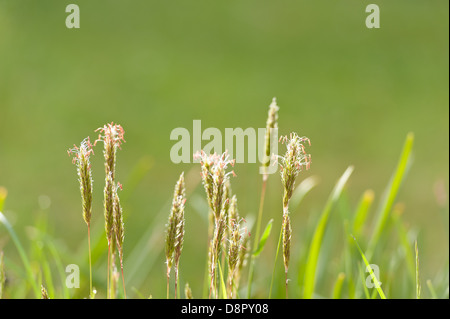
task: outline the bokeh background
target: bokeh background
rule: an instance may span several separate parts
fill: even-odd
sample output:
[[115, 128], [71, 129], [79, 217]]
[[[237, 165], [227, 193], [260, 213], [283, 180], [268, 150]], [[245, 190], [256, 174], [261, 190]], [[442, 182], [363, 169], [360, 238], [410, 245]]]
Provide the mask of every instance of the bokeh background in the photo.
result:
[[[265, 127], [268, 106], [275, 95], [278, 101], [280, 134], [295, 131], [311, 139], [312, 168], [299, 179], [314, 175], [320, 182], [305, 199], [293, 218], [294, 243], [308, 224], [314, 224], [335, 182], [349, 165], [356, 167], [347, 187], [348, 203], [353, 210], [364, 190], [373, 189], [378, 201], [394, 170], [408, 131], [415, 134], [414, 161], [397, 199], [405, 205], [404, 220], [420, 237], [422, 278], [431, 278], [448, 263], [448, 186], [449, 182], [448, 1], [376, 1], [381, 11], [381, 29], [367, 29], [365, 25], [367, 1], [174, 1], [74, 1], [81, 10], [81, 29], [67, 29], [65, 25], [67, 1], [0, 0], [0, 185], [8, 190], [4, 211], [26, 248], [33, 245], [33, 226], [43, 219], [66, 264], [73, 263], [86, 267], [86, 226], [83, 221], [76, 172], [66, 151], [87, 136], [96, 139], [95, 129], [113, 120], [124, 127], [126, 141], [118, 155], [117, 179], [124, 184], [123, 201], [126, 216], [125, 273], [131, 296], [165, 297], [163, 235], [174, 184], [182, 170], [187, 174], [188, 199], [185, 248], [181, 262], [183, 283], [189, 280], [195, 296], [201, 296], [207, 236], [203, 189], [199, 183], [198, 164], [173, 164], [168, 154], [175, 143], [168, 138], [175, 127], [186, 127], [191, 133], [193, 119], [202, 119], [202, 128]], [[95, 174], [93, 222], [99, 243], [96, 256], [94, 284], [101, 295], [106, 271], [103, 234], [102, 192], [104, 184], [101, 146], [96, 147], [92, 165]], [[240, 213], [250, 219], [257, 214], [261, 184], [257, 164], [241, 164], [234, 168], [238, 176], [232, 179], [233, 192], [238, 196]], [[269, 179], [263, 224], [274, 217], [274, 229], [279, 229], [281, 217], [281, 183], [277, 173]], [[278, 230], [272, 236], [256, 270], [261, 283], [270, 278]], [[4, 228], [0, 227], [0, 249], [4, 250], [9, 265], [21, 265], [15, 249]], [[82, 288], [75, 296], [86, 296], [86, 268], [83, 268]], [[318, 281], [318, 290], [327, 293], [331, 283]], [[264, 287], [256, 286], [255, 295], [265, 297]], [[294, 256], [307, 245], [297, 244]], [[11, 271], [12, 281], [20, 281], [18, 274]]]

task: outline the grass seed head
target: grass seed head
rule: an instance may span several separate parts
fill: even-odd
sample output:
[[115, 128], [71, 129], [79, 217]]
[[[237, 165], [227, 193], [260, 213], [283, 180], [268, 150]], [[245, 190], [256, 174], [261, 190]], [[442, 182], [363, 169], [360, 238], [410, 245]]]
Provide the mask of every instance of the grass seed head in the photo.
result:
[[120, 199], [118, 195], [118, 188], [122, 189], [122, 185], [119, 183], [116, 184], [118, 185], [112, 189], [114, 190], [113, 197], [114, 195], [113, 204], [113, 226], [120, 258], [122, 258], [123, 251], [124, 233], [123, 211], [120, 203]]
[[105, 227], [108, 243], [112, 244], [114, 236], [114, 193], [115, 193], [114, 188], [114, 183], [112, 177], [112, 173], [109, 173], [106, 177], [105, 181], [104, 196], [104, 207]]
[[46, 289], [42, 284], [41, 287], [41, 299], [50, 299], [48, 295], [48, 293]]
[[235, 175], [234, 171], [227, 172], [228, 165], [234, 166], [236, 160], [229, 159], [229, 155], [225, 152], [221, 155], [216, 154], [208, 155], [202, 151], [195, 154], [196, 158], [200, 159], [202, 181], [207, 195], [208, 203], [213, 213], [216, 220], [218, 219], [223, 209], [227, 209], [226, 204], [227, 195], [225, 187], [230, 175]]
[[300, 172], [303, 168], [308, 169], [310, 168], [311, 159], [311, 155], [306, 153], [305, 148], [303, 144], [307, 141], [310, 146], [310, 140], [305, 137], [300, 137], [295, 133], [291, 133], [289, 137], [285, 136], [280, 139], [283, 143], [286, 143], [287, 149], [285, 155], [279, 157], [281, 161], [280, 166], [280, 171], [282, 182], [284, 189], [283, 207], [287, 207], [288, 202], [290, 199], [294, 190], [295, 180]]
[[83, 214], [83, 218], [87, 225], [90, 224], [92, 208], [92, 199], [93, 181], [90, 161], [90, 157], [93, 153], [92, 145], [88, 137], [81, 142], [80, 147], [74, 146], [74, 148], [68, 150], [68, 155], [74, 154], [73, 162], [77, 167], [77, 172], [78, 178], [80, 185], [80, 189], [82, 201]]
[[263, 166], [267, 168], [270, 164], [271, 150], [271, 134], [274, 128], [278, 128], [278, 112], [279, 108], [276, 102], [276, 98], [274, 97], [269, 107], [268, 116], [266, 123], [265, 144], [265, 157], [263, 162]]
[[166, 243], [165, 250], [167, 267], [168, 273], [173, 265], [174, 257], [177, 265], [180, 257], [184, 239], [184, 211], [186, 199], [185, 194], [185, 190], [184, 171], [180, 176], [175, 186], [174, 194], [171, 209], [166, 227]]
[[290, 255], [291, 235], [292, 231], [290, 222], [290, 218], [289, 213], [285, 213], [283, 216], [283, 226], [282, 224], [283, 230], [283, 258], [285, 270], [286, 274], [287, 273], [289, 265]]

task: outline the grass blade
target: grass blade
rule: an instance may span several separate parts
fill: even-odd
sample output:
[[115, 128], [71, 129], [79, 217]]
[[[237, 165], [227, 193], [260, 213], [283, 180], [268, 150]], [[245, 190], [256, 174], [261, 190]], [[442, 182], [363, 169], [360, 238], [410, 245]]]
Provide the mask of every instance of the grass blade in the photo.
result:
[[355, 215], [353, 223], [353, 233], [357, 236], [359, 235], [362, 228], [367, 218], [368, 212], [373, 202], [374, 198], [374, 192], [371, 190], [366, 190], [362, 196], [362, 197], [359, 203], [358, 208]]
[[336, 281], [334, 286], [333, 293], [333, 299], [341, 299], [342, 293], [343, 281], [344, 283], [345, 277], [346, 277], [344, 273], [340, 272], [342, 273], [339, 273]]
[[378, 217], [372, 238], [371, 239], [367, 253], [367, 257], [370, 259], [379, 240], [383, 232], [387, 222], [396, 197], [400, 188], [402, 182], [411, 163], [411, 156], [414, 139], [413, 133], [409, 133], [404, 144], [402, 152], [396, 169], [385, 191], [383, 199], [378, 213]]
[[355, 237], [353, 237], [354, 240], [359, 251], [364, 262], [366, 266], [366, 269], [368, 269], [371, 277], [376, 288], [379, 294], [381, 299], [386, 299], [386, 297], [381, 287], [381, 285], [374, 273], [373, 269], [371, 268], [370, 264], [365, 255], [359, 246], [357, 242]]
[[0, 211], [0, 222], [5, 226], [11, 237], [19, 253], [25, 268], [27, 274], [28, 280], [30, 284], [33, 289], [35, 295], [38, 300], [41, 296], [41, 290], [39, 286], [36, 282], [34, 277], [30, 263], [23, 247], [18, 238], [11, 225], [4, 215]]
[[436, 292], [432, 283], [431, 280], [427, 280], [427, 285], [429, 290], [432, 297], [432, 299], [438, 299]]
[[313, 296], [317, 266], [321, 245], [328, 220], [329, 215], [335, 203], [340, 196], [344, 187], [353, 171], [353, 166], [349, 166], [336, 184], [326, 204], [314, 233], [310, 246], [306, 264], [304, 279], [304, 284], [303, 297], [310, 300]]
[[261, 253], [271, 232], [272, 227], [273, 219], [271, 219], [266, 226], [264, 231], [259, 241], [257, 250], [253, 253], [253, 256], [256, 257]]
[[222, 270], [221, 263], [219, 262], [218, 264], [220, 280], [221, 291], [222, 297], [223, 299], [227, 299], [227, 294], [226, 287]]
[[271, 299], [273, 283], [274, 281], [276, 266], [276, 262], [278, 258], [279, 253], [281, 245], [282, 237], [282, 228], [281, 228], [278, 242], [277, 247], [275, 259], [274, 266], [272, 274], [272, 277], [270, 285], [269, 294], [269, 299]]
[[403, 212], [403, 206], [396, 205], [393, 210], [392, 218], [397, 229], [397, 234], [399, 238], [402, 247], [405, 254], [406, 263], [412, 283], [415, 279], [415, 263], [414, 256], [412, 252], [410, 240], [408, 238], [408, 233], [402, 221], [401, 216]]
[[416, 299], [420, 299], [421, 292], [421, 288], [419, 276], [419, 259], [418, 248], [417, 239], [415, 242], [415, 252], [416, 270]]
[[364, 271], [362, 266], [359, 261], [358, 266], [359, 264], [359, 271], [362, 284], [366, 300], [367, 299], [371, 299], [370, 294], [365, 282]]
[[294, 212], [298, 207], [303, 199], [310, 190], [315, 187], [318, 183], [318, 178], [314, 176], [311, 176], [306, 178], [295, 188], [289, 204], [290, 206], [290, 211]]

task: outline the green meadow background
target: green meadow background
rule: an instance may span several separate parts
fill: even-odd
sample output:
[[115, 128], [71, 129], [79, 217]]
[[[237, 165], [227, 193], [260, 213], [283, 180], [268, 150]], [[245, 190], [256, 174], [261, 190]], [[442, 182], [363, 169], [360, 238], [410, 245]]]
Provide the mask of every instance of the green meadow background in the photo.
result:
[[[338, 252], [346, 241], [341, 216], [354, 213], [361, 195], [368, 188], [376, 193], [364, 231], [370, 234], [380, 198], [394, 171], [407, 133], [414, 132], [413, 163], [395, 201], [405, 205], [402, 218], [411, 238], [418, 238], [423, 296], [430, 297], [425, 280], [442, 285], [439, 274], [447, 272], [442, 290], [448, 299], [448, 188], [449, 182], [448, 1], [255, 1], [103, 1], [0, 0], [0, 184], [8, 193], [3, 210], [29, 255], [33, 270], [44, 268], [42, 254], [47, 255], [48, 267], [54, 275], [54, 297], [63, 297], [61, 266], [76, 264], [81, 267], [81, 289], [71, 289], [65, 296], [80, 298], [88, 296], [87, 229], [81, 215], [81, 203], [75, 167], [66, 151], [87, 136], [96, 139], [95, 129], [113, 121], [125, 127], [125, 142], [117, 155], [117, 178], [125, 187], [121, 194], [125, 217], [125, 276], [129, 297], [165, 298], [164, 229], [175, 182], [183, 170], [187, 176], [186, 236], [180, 266], [181, 286], [189, 282], [195, 297], [202, 297], [204, 270], [207, 247], [207, 207], [197, 164], [173, 164], [168, 156], [174, 143], [169, 137], [173, 128], [184, 127], [192, 133], [192, 120], [202, 120], [202, 128], [265, 128], [268, 105], [275, 96], [279, 106], [279, 132], [284, 135], [294, 131], [311, 139], [312, 170], [302, 173], [298, 181], [313, 175], [319, 181], [292, 214], [293, 236], [290, 297], [299, 298], [297, 270], [307, 251], [311, 235], [334, 184], [349, 165], [355, 165], [344, 195], [332, 212], [328, 227], [339, 231], [326, 231], [316, 282], [316, 296], [330, 297], [342, 260]], [[282, 213], [282, 187], [278, 173], [269, 177], [263, 224], [274, 217], [274, 227], [266, 247], [256, 262], [253, 297], [266, 298], [271, 276]], [[106, 295], [106, 246], [102, 205], [104, 180], [102, 147], [96, 146], [92, 164], [94, 175], [93, 238], [94, 244], [94, 283], [100, 298]], [[258, 164], [237, 164], [231, 186], [238, 199], [240, 213], [250, 224], [257, 214], [261, 185]], [[25, 284], [24, 270], [14, 245], [4, 227], [0, 226], [0, 250], [4, 250], [7, 277], [6, 298], [34, 297]], [[405, 267], [399, 266], [390, 282], [392, 289], [390, 297], [413, 298], [414, 291], [403, 287]], [[365, 7], [370, 3], [378, 3], [381, 13], [381, 29], [367, 29]], [[81, 29], [67, 29], [65, 6], [74, 2], [80, 6]], [[283, 268], [279, 258], [274, 294], [278, 298], [284, 298]], [[388, 242], [377, 250], [378, 257], [395, 252]], [[52, 249], [60, 258], [59, 276]], [[362, 238], [359, 242], [363, 249], [368, 243]], [[387, 230], [395, 238], [395, 227]], [[48, 278], [38, 279], [48, 286]], [[280, 144], [280, 154], [286, 149]]]

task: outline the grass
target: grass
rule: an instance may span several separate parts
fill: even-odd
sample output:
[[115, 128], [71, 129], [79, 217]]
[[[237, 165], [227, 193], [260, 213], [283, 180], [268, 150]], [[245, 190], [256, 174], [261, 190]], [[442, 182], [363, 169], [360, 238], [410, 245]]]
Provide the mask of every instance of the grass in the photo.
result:
[[[305, 153], [294, 133], [288, 141], [288, 150], [281, 162], [281, 174], [284, 193], [281, 208], [283, 215], [279, 220], [270, 219], [260, 236], [251, 237], [249, 227], [239, 214], [236, 195], [231, 192], [231, 184], [238, 182], [238, 178], [229, 178], [235, 172], [226, 170], [235, 163], [226, 155], [209, 155], [202, 153], [200, 162], [204, 192], [203, 200], [210, 222], [208, 266], [202, 276], [208, 281], [209, 298], [239, 298], [254, 285], [264, 286], [270, 299], [275, 290], [279, 299], [284, 286], [284, 296], [294, 298], [376, 298], [387, 299], [398, 286], [415, 287], [415, 295], [411, 296], [407, 287], [399, 297], [423, 298], [419, 275], [419, 238], [414, 238], [414, 251], [407, 228], [402, 219], [404, 206], [395, 202], [410, 166], [414, 139], [412, 134], [407, 135], [397, 166], [380, 202], [372, 232], [367, 231], [375, 194], [371, 189], [363, 193], [352, 215], [346, 192], [355, 168], [350, 165], [337, 181], [321, 212], [300, 236], [292, 237], [290, 214], [299, 208], [311, 190], [319, 185], [316, 177], [310, 176], [294, 186], [301, 165], [310, 166], [311, 157], [289, 157], [298, 152]], [[93, 227], [93, 243], [91, 247], [90, 208], [91, 197], [87, 198], [83, 189], [92, 182], [83, 182], [83, 175], [79, 174], [80, 186], [83, 203], [83, 216], [88, 226], [88, 264], [81, 267], [89, 270], [89, 289], [78, 296], [65, 285], [64, 265], [73, 257], [61, 255], [56, 240], [52, 236], [45, 218], [38, 219], [33, 232], [31, 249], [27, 252], [13, 227], [4, 214], [0, 212], [0, 222], [11, 238], [21, 258], [22, 268], [2, 253], [0, 263], [1, 278], [12, 276], [19, 278], [17, 286], [1, 286], [1, 297], [68, 298], [95, 297], [93, 282], [97, 285], [98, 297], [127, 298], [125, 272], [131, 277], [138, 277], [143, 265], [166, 264], [167, 269], [160, 274], [167, 279], [167, 293], [166, 298], [170, 298], [170, 268], [175, 265], [174, 298], [180, 298], [180, 286], [186, 287], [186, 296], [192, 296], [192, 286], [200, 290], [202, 285], [194, 281], [190, 283], [178, 271], [187, 265], [179, 262], [185, 235], [190, 236], [185, 224], [184, 211], [189, 212], [192, 206], [186, 206], [193, 198], [199, 182], [188, 184], [193, 175], [181, 173], [174, 192], [171, 208], [165, 206], [158, 215], [157, 222], [144, 233], [141, 241], [123, 257], [124, 218], [117, 188], [123, 187], [113, 179], [116, 167], [116, 151], [123, 139], [123, 128], [118, 129], [118, 136], [114, 135], [114, 124], [103, 127], [105, 146], [105, 212], [106, 228]], [[271, 277], [251, 271], [248, 276], [242, 276], [242, 269], [257, 266], [269, 243], [276, 246], [276, 255], [268, 269], [273, 269]], [[436, 288], [430, 278], [426, 281], [430, 298], [441, 298], [448, 295], [448, 275]], [[290, 263], [296, 265], [298, 283], [289, 285], [288, 268]], [[114, 255], [118, 251], [122, 278], [123, 294], [118, 289], [118, 275]], [[391, 276], [392, 269], [399, 269], [406, 263], [407, 276]], [[163, 219], [170, 211], [165, 238], [166, 245], [161, 245], [165, 233], [161, 231]], [[278, 255], [282, 249], [284, 269], [283, 276], [278, 271]], [[332, 273], [326, 264], [333, 260], [339, 260], [341, 265]], [[278, 239], [270, 235], [275, 223], [282, 225]], [[3, 188], [0, 192], [0, 208], [4, 209], [7, 192]], [[134, 298], [142, 298], [146, 295], [133, 286], [131, 290]], [[334, 243], [329, 241], [330, 236], [341, 243], [341, 249], [336, 252]], [[384, 250], [387, 241], [393, 247], [387, 259]], [[369, 248], [363, 252], [355, 236]], [[331, 287], [326, 294], [322, 287], [325, 280]], [[380, 277], [374, 272], [373, 263], [380, 267]], [[366, 271], [375, 288], [367, 286]], [[106, 280], [101, 280], [97, 273], [103, 274], [106, 268]], [[290, 253], [301, 249], [305, 252], [299, 255]], [[262, 204], [256, 220], [261, 220]], [[108, 255], [105, 265], [100, 255]], [[91, 169], [90, 163], [80, 171]], [[191, 185], [194, 189], [185, 186], [185, 177], [187, 185]]]

